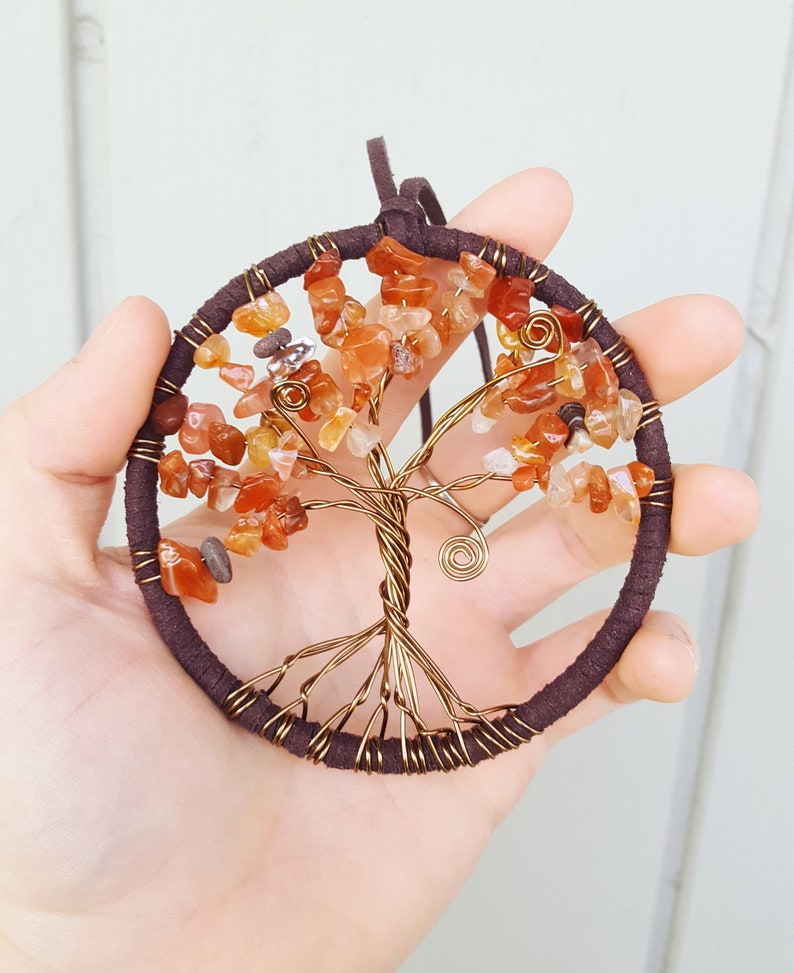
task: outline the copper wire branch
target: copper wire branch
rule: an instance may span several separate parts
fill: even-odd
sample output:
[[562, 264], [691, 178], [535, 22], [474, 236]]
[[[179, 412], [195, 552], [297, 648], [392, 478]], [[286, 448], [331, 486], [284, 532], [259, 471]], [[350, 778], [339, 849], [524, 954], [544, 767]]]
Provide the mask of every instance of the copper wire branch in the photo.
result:
[[[429, 461], [438, 442], [475, 409], [489, 390], [504, 381], [504, 376], [494, 376], [454, 404], [437, 421], [423, 444], [396, 472], [386, 447], [379, 443], [367, 457], [366, 466], [372, 485], [365, 485], [339, 472], [331, 463], [321, 457], [293, 416], [309, 403], [310, 390], [304, 383], [288, 379], [275, 385], [271, 394], [272, 404], [304, 445], [299, 457], [318, 475], [326, 477], [349, 492], [351, 499], [304, 501], [306, 510], [336, 509], [363, 514], [373, 523], [384, 571], [379, 590], [384, 614], [359, 632], [309, 645], [244, 683], [227, 702], [227, 711], [238, 714], [265, 682], [268, 697], [298, 665], [322, 659], [320, 667], [303, 678], [295, 695], [276, 712], [260, 730], [263, 735], [275, 726], [277, 735], [286, 736], [295, 717], [310, 718], [311, 697], [326, 678], [379, 639], [381, 647], [348, 701], [323, 720], [309, 745], [309, 754], [318, 762], [325, 758], [334, 734], [346, 727], [358, 711], [366, 714], [355, 766], [366, 771], [376, 770], [392, 712], [397, 716], [403, 763], [409, 772], [423, 772], [425, 760], [420, 741], [424, 741], [441, 767], [447, 769], [472, 762], [464, 741], [464, 728], [475, 730], [474, 740], [489, 753], [513, 748], [525, 739], [490, 718], [514, 712], [515, 704], [502, 704], [482, 710], [462, 698], [454, 686], [410, 632], [408, 614], [412, 558], [406, 520], [409, 505], [423, 498], [437, 502], [467, 520], [471, 532], [449, 537], [438, 552], [441, 569], [451, 580], [467, 580], [481, 574], [488, 562], [488, 544], [480, 524], [448, 498], [451, 491], [471, 490], [489, 481], [507, 479], [489, 472], [465, 475], [447, 483], [418, 487], [408, 482]], [[523, 345], [533, 356], [557, 338], [558, 352], [517, 366], [511, 374], [519, 374], [557, 359], [564, 345], [560, 324], [547, 310], [532, 313], [518, 334]], [[449, 725], [430, 727], [421, 714], [421, 685], [426, 684]], [[369, 402], [370, 423], [377, 426], [382, 400], [392, 378], [387, 372]]]

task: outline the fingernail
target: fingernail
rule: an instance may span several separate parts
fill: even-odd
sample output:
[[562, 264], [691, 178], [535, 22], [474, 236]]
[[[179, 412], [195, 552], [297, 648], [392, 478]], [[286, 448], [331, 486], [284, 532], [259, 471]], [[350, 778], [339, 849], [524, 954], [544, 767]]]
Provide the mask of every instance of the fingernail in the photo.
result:
[[91, 353], [102, 344], [111, 336], [118, 326], [124, 316], [128, 302], [133, 299], [128, 297], [110, 311], [100, 324], [94, 329], [83, 346], [78, 356], [88, 353]]
[[700, 668], [700, 660], [696, 637], [682, 620], [663, 612], [657, 613], [651, 612], [648, 617], [648, 624], [677, 643], [685, 650], [692, 661], [694, 672], [698, 672]]
[[674, 622], [670, 624], [668, 633], [672, 639], [682, 646], [687, 652], [692, 660], [694, 670], [697, 674], [700, 668], [700, 663], [699, 654], [697, 650], [697, 644], [693, 634], [683, 623]]

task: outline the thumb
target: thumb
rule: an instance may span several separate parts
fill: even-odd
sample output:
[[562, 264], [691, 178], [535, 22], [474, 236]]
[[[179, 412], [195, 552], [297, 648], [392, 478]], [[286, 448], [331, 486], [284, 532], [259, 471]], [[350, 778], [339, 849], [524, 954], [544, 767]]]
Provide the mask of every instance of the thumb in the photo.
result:
[[170, 341], [166, 318], [160, 307], [145, 298], [126, 298], [96, 329], [76, 358], [66, 363], [45, 383], [13, 404], [0, 419], [0, 460], [5, 474], [0, 477], [0, 534], [12, 559], [29, 561], [51, 572], [57, 565], [88, 580], [92, 575], [98, 535], [107, 515], [117, 473], [122, 467], [131, 442], [148, 414], [152, 390], [167, 355]]

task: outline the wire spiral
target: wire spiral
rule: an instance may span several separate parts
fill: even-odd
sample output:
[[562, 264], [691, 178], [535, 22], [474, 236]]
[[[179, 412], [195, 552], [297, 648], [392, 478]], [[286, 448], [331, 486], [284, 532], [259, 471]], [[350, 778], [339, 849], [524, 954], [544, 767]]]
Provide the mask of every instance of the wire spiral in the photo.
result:
[[489, 559], [489, 552], [487, 544], [481, 536], [474, 535], [459, 535], [448, 538], [440, 547], [438, 555], [439, 565], [446, 576], [455, 581], [467, 581], [477, 577], [484, 571]]

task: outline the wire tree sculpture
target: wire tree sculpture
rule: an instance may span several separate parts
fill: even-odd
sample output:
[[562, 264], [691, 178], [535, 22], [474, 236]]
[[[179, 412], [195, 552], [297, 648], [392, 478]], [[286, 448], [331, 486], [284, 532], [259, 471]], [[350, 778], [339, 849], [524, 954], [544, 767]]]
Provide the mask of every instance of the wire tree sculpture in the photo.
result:
[[[664, 557], [672, 484], [658, 409], [629, 350], [595, 306], [539, 262], [489, 239], [411, 222], [401, 204], [397, 221], [388, 218], [388, 199], [423, 201], [427, 213], [437, 206], [421, 180], [397, 197], [382, 189], [386, 204], [376, 225], [321, 235], [252, 267], [216, 295], [177, 333], [171, 356], [158, 384], [151, 414], [131, 449], [127, 489], [130, 542], [135, 574], [158, 626], [176, 655], [231, 718], [291, 751], [329, 765], [372, 771], [422, 772], [471, 765], [522, 744], [594, 688], [591, 662], [596, 655], [604, 666], [619, 655], [647, 609]], [[615, 609], [629, 620], [617, 635], [599, 633], [558, 687], [553, 683], [527, 703], [502, 700], [482, 709], [465, 700], [410, 629], [411, 554], [408, 508], [425, 501], [453, 510], [466, 528], [441, 544], [438, 565], [448, 578], [465, 583], [483, 573], [489, 560], [483, 524], [466, 510], [465, 496], [490, 480], [510, 482], [519, 493], [538, 486], [553, 507], [585, 501], [596, 514], [611, 510], [648, 533], [631, 571], [646, 571], [649, 592], [629, 594]], [[178, 599], [216, 600], [218, 585], [232, 580], [232, 555], [253, 556], [262, 547], [279, 551], [322, 510], [344, 510], [371, 521], [383, 567], [379, 613], [366, 627], [305, 646], [244, 683], [230, 673], [195, 632]], [[494, 316], [500, 351], [481, 383], [432, 422], [424, 408], [423, 443], [398, 467], [380, 436], [381, 410], [394, 381], [410, 380], [456, 336], [481, 329], [484, 315]], [[484, 455], [482, 468], [441, 484], [429, 470], [435, 447], [463, 421], [482, 433], [510, 417], [526, 416], [528, 429]], [[210, 508], [234, 512], [227, 536], [206, 538], [199, 550], [160, 536], [153, 496], [156, 483], [168, 495], [206, 497]], [[244, 431], [210, 403], [190, 403], [181, 388], [193, 366], [217, 370], [221, 379], [240, 393], [233, 414], [258, 422]], [[302, 271], [314, 328], [312, 336], [294, 338], [287, 327], [290, 309], [271, 281], [292, 278]], [[362, 256], [381, 283], [379, 304], [369, 310], [348, 295], [341, 276], [344, 260]], [[635, 438], [644, 459], [607, 470], [578, 459], [587, 448]], [[230, 344], [221, 333], [231, 321], [237, 330], [256, 339], [252, 353], [265, 367], [259, 380], [253, 366], [230, 361]], [[315, 703], [324, 680], [347, 669], [352, 673], [347, 700], [328, 713]], [[344, 494], [312, 500], [309, 477], [331, 480]], [[341, 449], [356, 458], [360, 476], [342, 471], [335, 459]], [[445, 721], [440, 727], [423, 716], [423, 700], [431, 699]], [[335, 361], [340, 375], [318, 357], [318, 349]], [[164, 439], [175, 434], [180, 448], [166, 450]], [[559, 461], [567, 455], [579, 461], [567, 470]], [[531, 302], [541, 295], [549, 306], [533, 309]], [[413, 249], [388, 234], [401, 232]]]

